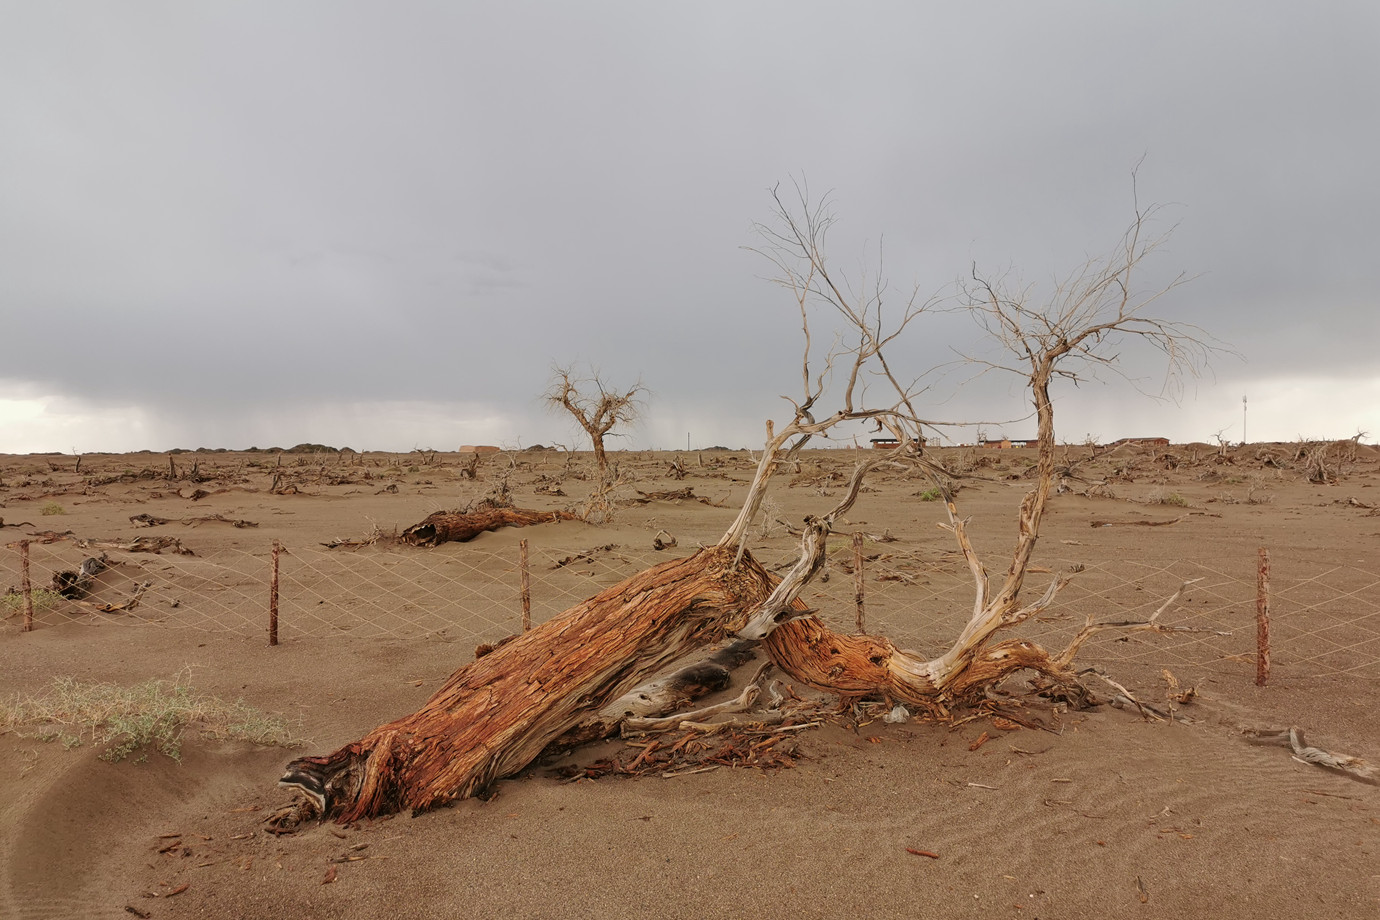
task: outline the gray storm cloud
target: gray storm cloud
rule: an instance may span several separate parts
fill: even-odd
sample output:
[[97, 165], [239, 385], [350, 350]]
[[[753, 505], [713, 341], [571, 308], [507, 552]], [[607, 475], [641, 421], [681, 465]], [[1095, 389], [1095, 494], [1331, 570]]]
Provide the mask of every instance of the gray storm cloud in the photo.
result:
[[[1110, 381], [1066, 393], [1063, 436], [1157, 433], [1197, 440], [1239, 423], [1241, 395], [1251, 389], [1256, 438], [1375, 431], [1377, 241], [1380, 188], [1371, 176], [1380, 112], [1380, 10], [1370, 3], [985, 4], [974, 7], [776, 3], [744, 5], [279, 3], [123, 5], [80, 2], [14, 5], [0, 30], [0, 451], [129, 449], [322, 441], [381, 447], [569, 439], [567, 427], [538, 404], [552, 362], [587, 361], [616, 380], [644, 379], [654, 398], [634, 446], [678, 446], [688, 429], [700, 443], [751, 444], [798, 377], [797, 317], [751, 247], [753, 222], [770, 219], [769, 187], [800, 178], [835, 201], [834, 259], [856, 278], [882, 261], [894, 291], [940, 292], [975, 262], [1041, 284], [1114, 245], [1134, 214], [1130, 170], [1141, 161], [1136, 192], [1178, 227], [1144, 279], [1153, 286], [1185, 272], [1198, 278], [1158, 306], [1167, 317], [1197, 323], [1234, 348], [1179, 406], [1148, 401]], [[1004, 418], [1021, 405], [1020, 391], [1001, 386], [952, 394], [935, 413]], [[905, 363], [916, 372], [949, 358], [959, 327], [941, 321], [906, 344]]]

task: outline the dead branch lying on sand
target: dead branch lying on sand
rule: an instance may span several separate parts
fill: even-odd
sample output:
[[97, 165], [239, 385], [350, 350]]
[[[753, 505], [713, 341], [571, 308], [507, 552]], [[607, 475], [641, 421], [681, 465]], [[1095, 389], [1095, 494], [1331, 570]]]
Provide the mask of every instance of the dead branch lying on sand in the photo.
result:
[[191, 549], [184, 547], [179, 539], [165, 536], [149, 537], [142, 536], [130, 541], [119, 541], [88, 539], [73, 539], [74, 544], [83, 548], [111, 549], [132, 553], [142, 552], [160, 554], [164, 548], [181, 555], [196, 555]]
[[129, 612], [134, 610], [140, 603], [144, 594], [151, 586], [152, 582], [140, 582], [135, 584], [135, 589], [128, 600], [116, 603], [102, 603], [75, 598], [73, 602], [103, 613]]
[[619, 503], [629, 505], [644, 505], [656, 501], [694, 501], [712, 507], [723, 507], [723, 504], [717, 504], [710, 499], [694, 494], [692, 487], [685, 487], [681, 489], [649, 492], [637, 490], [638, 498], [627, 499]]
[[1184, 520], [1184, 515], [1168, 520], [1157, 521], [1145, 520], [1117, 521], [1099, 520], [1094, 520], [1090, 521], [1090, 527], [1097, 528], [1115, 526], [1166, 526], [1176, 524]]
[[144, 552], [158, 554], [164, 549], [170, 549], [177, 554], [186, 555], [197, 555], [191, 549], [184, 547], [179, 539], [164, 536], [148, 537], [141, 536], [130, 541], [107, 540], [77, 537], [71, 532], [42, 531], [29, 533], [32, 542], [47, 544], [62, 542], [69, 542], [78, 548], [89, 549], [115, 550], [132, 553]]
[[1249, 743], [1260, 745], [1281, 746], [1291, 750], [1293, 758], [1301, 762], [1340, 772], [1358, 781], [1372, 785], [1380, 785], [1380, 771], [1361, 758], [1331, 752], [1307, 745], [1302, 731], [1295, 726], [1282, 730], [1247, 730], [1243, 733]]
[[433, 547], [445, 542], [465, 542], [482, 533], [494, 531], [506, 527], [520, 527], [566, 520], [577, 520], [578, 516], [568, 511], [541, 511], [513, 508], [486, 508], [466, 512], [442, 511], [433, 513], [420, 522], [405, 529], [402, 534], [402, 541], [412, 545]]
[[226, 523], [237, 528], [252, 528], [260, 526], [257, 522], [240, 519], [231, 519], [219, 514], [208, 515], [190, 518], [170, 519], [162, 518], [146, 513], [130, 516], [129, 521], [137, 527], [151, 527], [164, 525], [170, 523], [180, 523], [186, 526], [197, 526], [204, 523]]

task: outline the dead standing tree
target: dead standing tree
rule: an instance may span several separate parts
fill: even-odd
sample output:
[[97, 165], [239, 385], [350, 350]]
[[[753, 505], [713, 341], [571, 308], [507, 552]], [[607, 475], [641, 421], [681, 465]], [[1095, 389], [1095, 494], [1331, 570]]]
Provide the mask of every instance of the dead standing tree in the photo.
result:
[[[1039, 423], [1039, 478], [1020, 508], [1019, 531], [1005, 578], [994, 586], [970, 542], [951, 495], [945, 494], [950, 528], [972, 572], [975, 590], [972, 616], [947, 653], [923, 661], [881, 637], [839, 635], [803, 608], [798, 595], [822, 565], [827, 537], [835, 519], [855, 502], [865, 474], [879, 463], [908, 462], [928, 467], [911, 440], [928, 423], [913, 410], [918, 391], [899, 382], [883, 354], [886, 346], [924, 314], [928, 305], [911, 298], [889, 326], [883, 321], [883, 285], [858, 298], [833, 282], [823, 243], [832, 219], [825, 204], [812, 207], [803, 191], [794, 211], [776, 197], [778, 225], [762, 229], [764, 247], [799, 304], [804, 332], [803, 390], [790, 421], [778, 429], [768, 422], [766, 446], [740, 513], [716, 545], [634, 575], [457, 671], [422, 708], [329, 755], [296, 759], [281, 782], [302, 793], [293, 819], [321, 816], [344, 822], [404, 809], [421, 810], [488, 790], [496, 780], [522, 769], [552, 741], [641, 681], [697, 648], [732, 635], [762, 640], [775, 664], [796, 679], [846, 698], [899, 700], [941, 714], [1017, 670], [1030, 669], [1066, 685], [1077, 681], [1070, 662], [1088, 637], [1107, 628], [1162, 630], [1153, 617], [1142, 623], [1089, 623], [1065, 649], [1053, 654], [1025, 640], [992, 641], [998, 632], [1017, 625], [1050, 604], [1068, 576], [1057, 576], [1034, 602], [1023, 603], [1021, 594], [1054, 475], [1054, 429], [1049, 387], [1056, 376], [1075, 376], [1077, 359], [1105, 361], [1101, 348], [1127, 337], [1144, 339], [1166, 352], [1173, 370], [1194, 369], [1203, 355], [1203, 338], [1195, 329], [1141, 317], [1140, 310], [1154, 298], [1135, 298], [1130, 280], [1149, 247], [1139, 242], [1145, 218], [1138, 213], [1125, 250], [1075, 276], [1075, 284], [1040, 309], [987, 283], [967, 305], [1020, 362], [1012, 368], [1026, 377]], [[902, 447], [856, 469], [845, 498], [826, 515], [807, 518], [798, 564], [780, 581], [767, 574], [746, 549], [747, 534], [775, 471], [815, 436], [857, 419], [876, 421], [896, 435]], [[846, 330], [815, 372], [811, 349], [811, 315], [823, 306]], [[813, 413], [834, 375], [843, 377], [838, 409], [822, 420]], [[879, 409], [863, 402], [863, 380], [885, 381], [892, 397]]]
[[[955, 703], [966, 701], [1015, 671], [1032, 670], [1067, 686], [1077, 683], [1071, 663], [1080, 648], [1094, 633], [1111, 628], [1168, 631], [1156, 622], [1159, 613], [1142, 623], [1087, 623], [1064, 650], [1053, 653], [1026, 639], [991, 642], [997, 633], [1023, 622], [1048, 607], [1070, 576], [1058, 575], [1035, 602], [1023, 603], [1022, 589], [1038, 539], [1039, 526], [1056, 477], [1054, 410], [1049, 388], [1057, 377], [1076, 382], [1090, 368], [1121, 372], [1107, 352], [1130, 340], [1149, 344], [1166, 356], [1166, 387], [1201, 368], [1212, 345], [1202, 329], [1144, 315], [1150, 304], [1185, 281], [1182, 276], [1149, 293], [1138, 293], [1134, 283], [1138, 268], [1165, 238], [1145, 236], [1155, 210], [1143, 212], [1137, 207], [1135, 219], [1112, 255], [1088, 261], [1057, 285], [1052, 297], [1041, 303], [1032, 302], [1031, 289], [1008, 291], [1004, 279], [986, 279], [974, 269], [972, 283], [963, 287], [964, 303], [986, 334], [986, 340], [1000, 344], [1010, 364], [970, 359], [987, 368], [1019, 374], [1030, 394], [1037, 423], [1039, 453], [1037, 483], [1020, 504], [1018, 535], [1004, 578], [995, 585], [972, 545], [941, 476], [934, 480], [944, 494], [949, 526], [975, 580], [973, 614], [953, 646], [937, 659], [921, 660], [882, 637], [837, 635], [816, 617], [795, 618], [774, 627], [769, 617], [790, 617], [788, 610], [765, 608], [756, 615], [744, 634], [763, 632], [771, 658], [787, 673], [816, 687], [845, 696], [879, 696], [943, 714]], [[794, 240], [804, 271], [794, 273], [799, 285], [808, 286], [811, 275], [827, 273], [814, 256], [809, 235]], [[892, 412], [882, 419], [898, 435], [912, 419]], [[839, 296], [831, 284], [823, 296]], [[891, 372], [882, 364], [885, 377], [895, 385]], [[1160, 610], [1178, 599], [1177, 591]], [[817, 551], [822, 563], [822, 534]]]
[[[605, 442], [615, 429], [635, 421], [642, 411], [642, 399], [648, 392], [640, 382], [625, 392], [610, 387], [596, 371], [587, 379], [577, 379], [573, 366], [565, 367], [556, 366], [545, 399], [550, 407], [568, 412], [590, 438], [596, 462], [597, 479], [585, 517], [596, 520], [607, 515], [609, 508], [608, 495], [614, 484], [611, 480]], [[592, 388], [598, 395], [589, 392]]]

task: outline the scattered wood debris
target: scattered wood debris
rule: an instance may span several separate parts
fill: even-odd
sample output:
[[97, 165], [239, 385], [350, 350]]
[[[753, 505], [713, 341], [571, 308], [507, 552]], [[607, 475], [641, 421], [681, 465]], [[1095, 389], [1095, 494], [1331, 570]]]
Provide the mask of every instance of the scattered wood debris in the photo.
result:
[[704, 497], [694, 495], [691, 486], [680, 489], [663, 491], [645, 492], [638, 490], [638, 498], [626, 499], [626, 504], [644, 505], [656, 501], [694, 501], [712, 507], [723, 507]]
[[611, 552], [617, 548], [617, 544], [610, 543], [582, 552], [566, 556], [554, 563], [550, 568], [555, 569], [566, 567], [577, 562], [592, 562], [594, 555]]
[[227, 523], [236, 528], [246, 528], [259, 527], [258, 523], [246, 520], [239, 520], [228, 518], [220, 514], [214, 514], [191, 518], [173, 519], [162, 518], [146, 513], [130, 516], [129, 520], [137, 527], [151, 527], [165, 525], [171, 523], [180, 523], [186, 526], [197, 526], [204, 523]]
[[732, 729], [708, 733], [699, 729], [687, 729], [675, 740], [660, 738], [639, 742], [630, 742], [627, 751], [586, 765], [571, 765], [556, 770], [555, 774], [568, 782], [611, 776], [682, 775], [720, 766], [775, 770], [791, 767], [801, 755], [792, 729], [804, 728], [803, 724], [751, 730]]
[[327, 548], [352, 548], [377, 545], [390, 545], [395, 544], [401, 539], [395, 527], [392, 531], [384, 531], [375, 523], [369, 536], [361, 539], [340, 538], [320, 543]]
[[194, 551], [183, 546], [179, 539], [165, 536], [142, 536], [129, 541], [90, 539], [80, 539], [73, 537], [69, 534], [57, 535], [55, 540], [44, 540], [45, 543], [63, 539], [69, 539], [80, 548], [108, 549], [131, 553], [146, 553], [161, 554], [162, 550], [169, 549], [180, 555], [196, 555]]

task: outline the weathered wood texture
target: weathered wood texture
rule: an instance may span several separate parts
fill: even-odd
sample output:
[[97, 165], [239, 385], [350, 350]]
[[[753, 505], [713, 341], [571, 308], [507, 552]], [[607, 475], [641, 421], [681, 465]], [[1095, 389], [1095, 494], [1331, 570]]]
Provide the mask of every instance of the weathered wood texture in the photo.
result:
[[975, 648], [953, 665], [943, 659], [924, 660], [904, 651], [883, 636], [837, 634], [815, 616], [785, 622], [763, 640], [763, 647], [775, 664], [788, 675], [815, 688], [849, 699], [875, 698], [904, 703], [942, 717], [953, 706], [980, 696], [984, 688], [1019, 670], [1030, 669], [1067, 683], [1075, 679], [1069, 666], [1036, 644], [1021, 640], [1009, 640]]
[[435, 546], [445, 542], [465, 542], [484, 532], [494, 531], [504, 527], [519, 527], [542, 523], [577, 519], [577, 515], [564, 511], [540, 511], [511, 508], [494, 508], [465, 512], [443, 511], [434, 513], [403, 531], [402, 538], [407, 543], [422, 546]]
[[559, 752], [618, 733], [626, 720], [653, 718], [684, 711], [692, 704], [705, 696], [727, 689], [731, 682], [733, 671], [754, 658], [759, 645], [756, 641], [736, 640], [703, 659], [679, 669], [668, 675], [638, 686], [594, 714], [587, 717], [548, 746], [548, 752]]
[[606, 590], [457, 671], [418, 712], [381, 726], [331, 755], [298, 759], [290, 764], [282, 784], [299, 788], [314, 804], [318, 814], [343, 822], [408, 809], [418, 811], [486, 791], [497, 779], [520, 771], [555, 739], [653, 673], [666, 667], [693, 649], [720, 639], [745, 624], [748, 615], [771, 591], [772, 578], [746, 554], [735, 568], [733, 552], [715, 547], [653, 567]]

